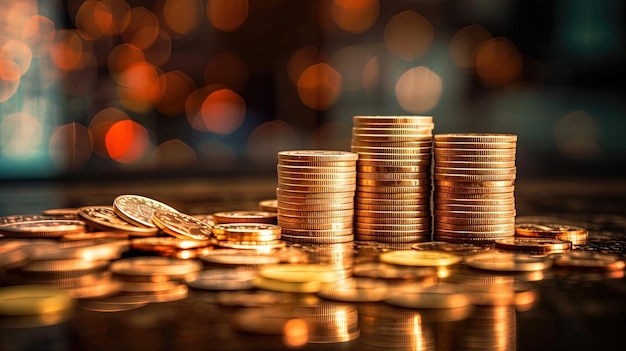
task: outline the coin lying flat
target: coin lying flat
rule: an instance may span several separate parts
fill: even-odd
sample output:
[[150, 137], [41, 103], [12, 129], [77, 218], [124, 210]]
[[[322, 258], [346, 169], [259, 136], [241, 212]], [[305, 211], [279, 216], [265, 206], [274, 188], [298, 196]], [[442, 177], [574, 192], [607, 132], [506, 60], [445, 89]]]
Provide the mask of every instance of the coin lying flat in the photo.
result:
[[324, 287], [318, 294], [320, 296], [327, 299], [332, 300], [348, 302], [372, 302], [381, 301], [388, 296], [389, 290], [386, 283], [377, 279], [359, 278], [349, 278], [340, 280], [333, 284]]
[[557, 239], [547, 238], [526, 238], [514, 237], [512, 238], [504, 238], [495, 240], [495, 247], [504, 250], [521, 251], [533, 254], [541, 254], [562, 253], [570, 251], [572, 246], [572, 242]]
[[464, 290], [463, 286], [459, 285], [441, 283], [436, 285], [421, 287], [414, 286], [402, 288], [392, 293], [385, 301], [387, 303], [391, 305], [408, 308], [425, 309], [445, 309], [465, 307], [471, 303], [470, 297]]
[[167, 210], [156, 210], [152, 213], [152, 217], [151, 221], [158, 227], [167, 233], [181, 239], [208, 240], [212, 237], [212, 226], [205, 222], [197, 218], [180, 212]]
[[562, 267], [577, 269], [601, 270], [610, 271], [617, 271], [624, 270], [626, 263], [623, 257], [617, 255], [605, 253], [586, 251], [572, 251], [566, 254], [560, 255], [554, 258], [554, 265]]
[[0, 233], [7, 237], [20, 238], [57, 238], [69, 234], [83, 233], [86, 232], [85, 222], [74, 220], [38, 220], [36, 221], [32, 221], [9, 223], [0, 225]]
[[152, 221], [152, 215], [157, 210], [167, 210], [173, 212], [178, 212], [177, 210], [161, 202], [150, 198], [137, 195], [120, 195], [115, 198], [113, 202], [113, 207], [116, 214], [117, 214], [125, 220], [131, 223], [139, 226], [156, 227], [156, 226]]
[[224, 223], [269, 223], [271, 224], [276, 223], [277, 219], [276, 211], [272, 212], [258, 211], [230, 211], [226, 212], [219, 212], [213, 213], [213, 217], [215, 222], [219, 224]]
[[145, 257], [132, 257], [122, 259], [112, 262], [109, 268], [112, 273], [129, 276], [140, 276], [149, 277], [153, 276], [162, 277], [164, 276], [173, 279], [183, 279], [187, 274], [194, 273], [202, 269], [202, 264], [198, 261], [177, 259], [162, 257], [153, 257], [147, 256]]
[[259, 201], [258, 205], [260, 211], [273, 212], [277, 212], [278, 199], [269, 199], [267, 200], [263, 200]]
[[197, 275], [191, 278], [185, 280], [186, 284], [193, 288], [207, 290], [243, 290], [252, 289], [254, 286], [253, 281], [256, 276], [256, 272], [252, 271], [239, 270], [235, 269], [214, 269], [212, 270], [203, 270]]
[[489, 251], [464, 257], [463, 262], [467, 266], [478, 269], [491, 271], [512, 272], [526, 272], [542, 270], [552, 267], [552, 260], [544, 256], [536, 256], [524, 253], [516, 253], [492, 251]]
[[159, 228], [153, 227], [139, 226], [129, 223], [116, 214], [112, 206], [86, 206], [78, 209], [78, 215], [90, 225], [96, 228], [107, 231], [113, 230], [129, 232], [134, 236], [152, 236], [157, 234]]
[[573, 245], [583, 245], [587, 243], [588, 235], [588, 231], [583, 227], [575, 225], [560, 223], [540, 222], [536, 223], [520, 221], [515, 224], [515, 235], [523, 237], [550, 238], [571, 241]]
[[453, 253], [442, 251], [432, 251], [424, 250], [420, 251], [416, 250], [400, 250], [396, 251], [391, 251], [382, 253], [379, 258], [381, 262], [390, 264], [406, 266], [417, 266], [436, 267], [453, 265], [460, 262], [461, 258]]

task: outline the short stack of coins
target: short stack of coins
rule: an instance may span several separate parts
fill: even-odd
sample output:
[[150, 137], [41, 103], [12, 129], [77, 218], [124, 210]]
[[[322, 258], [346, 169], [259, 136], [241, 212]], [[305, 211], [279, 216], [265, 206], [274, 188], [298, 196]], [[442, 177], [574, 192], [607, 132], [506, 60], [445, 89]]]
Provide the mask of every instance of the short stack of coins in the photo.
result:
[[431, 215], [430, 206], [431, 184], [432, 134], [434, 126], [431, 116], [354, 116], [351, 151], [359, 154], [357, 165], [357, 190], [355, 198], [355, 236], [357, 240], [391, 244], [423, 242], [431, 239]]
[[276, 191], [277, 196], [278, 224], [282, 229], [282, 239], [290, 243], [333, 244], [354, 241], [353, 227], [354, 207], [354, 197], [356, 186], [356, 162], [359, 155], [351, 152], [327, 150], [295, 150], [278, 152], [278, 187]]
[[466, 242], [484, 244], [489, 244], [498, 239], [515, 236], [515, 209], [514, 186], [516, 175], [515, 161], [517, 136], [509, 134], [436, 134], [434, 138], [434, 240], [453, 242]]

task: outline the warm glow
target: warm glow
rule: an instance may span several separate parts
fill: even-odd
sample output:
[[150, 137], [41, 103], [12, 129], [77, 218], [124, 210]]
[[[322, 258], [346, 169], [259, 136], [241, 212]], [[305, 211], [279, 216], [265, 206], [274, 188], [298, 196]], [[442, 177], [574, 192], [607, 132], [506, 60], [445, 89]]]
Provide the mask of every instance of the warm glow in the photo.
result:
[[53, 41], [55, 30], [55, 24], [48, 18], [38, 15], [32, 17], [25, 25], [21, 34], [21, 39], [30, 49], [33, 56], [38, 57], [45, 55], [49, 52], [49, 49]]
[[331, 7], [331, 14], [337, 26], [346, 31], [352, 33], [362, 33], [369, 29], [375, 22], [378, 17], [380, 4], [378, 0], [333, 0]]
[[95, 85], [98, 79], [98, 69], [96, 60], [94, 54], [89, 54], [86, 58], [89, 58], [85, 64], [80, 66], [82, 68], [69, 71], [65, 71], [63, 76], [64, 84], [64, 91], [69, 95], [83, 96], [91, 92]]
[[159, 67], [165, 64], [169, 61], [171, 55], [172, 49], [172, 40], [170, 35], [165, 31], [159, 28], [158, 34], [154, 42], [149, 47], [144, 49], [144, 54], [147, 62]]
[[333, 68], [327, 64], [319, 63], [308, 67], [302, 74], [298, 80], [297, 87], [300, 98], [304, 105], [315, 110], [325, 110], [331, 107], [338, 99], [342, 89], [342, 76]]
[[14, 0], [12, 1], [6, 1], [0, 2], [0, 25], [2, 29], [2, 33], [5, 38], [19, 38], [20, 33], [28, 21], [33, 17], [38, 15], [38, 8], [37, 1], [33, 0], [20, 0], [18, 1]]
[[166, 27], [179, 34], [188, 34], [196, 28], [202, 22], [202, 9], [203, 11], [202, 3], [198, 0], [166, 0], [163, 6], [163, 16]]
[[286, 322], [284, 328], [284, 340], [285, 344], [291, 347], [297, 347], [305, 345], [308, 341], [308, 337], [309, 331], [308, 325], [306, 321], [302, 319], [291, 319]]
[[248, 16], [249, 8], [248, 0], [208, 0], [206, 11], [209, 21], [213, 27], [219, 30], [227, 32], [232, 32], [238, 29], [246, 20]]
[[94, 153], [102, 157], [108, 158], [109, 156], [106, 145], [105, 140], [106, 135], [111, 127], [117, 122], [130, 119], [128, 115], [122, 111], [116, 108], [110, 107], [111, 108], [106, 108], [98, 112], [91, 120], [88, 127], [93, 139], [93, 149]]
[[344, 123], [338, 121], [334, 121], [325, 124], [316, 129], [313, 133], [307, 146], [311, 149], [347, 150], [345, 151], [350, 151], [350, 146], [352, 134], [352, 129]]
[[375, 55], [374, 57], [370, 58], [364, 67], [362, 79], [364, 88], [369, 92], [373, 92], [376, 88], [378, 84], [380, 72], [380, 67], [378, 59]]
[[304, 71], [309, 67], [317, 63], [324, 62], [328, 61], [326, 55], [317, 48], [313, 46], [307, 46], [300, 49], [293, 54], [290, 58], [287, 64], [287, 72], [291, 81], [295, 84], [297, 84], [298, 80]]
[[439, 101], [442, 91], [442, 80], [435, 72], [425, 67], [421, 66], [407, 71], [401, 76], [396, 85], [395, 90], [396, 96], [402, 108], [406, 111], [412, 113], [424, 113], [433, 109]]
[[77, 70], [82, 68], [91, 58], [91, 42], [83, 40], [78, 34], [76, 30], [56, 30], [53, 43], [50, 48], [50, 55], [53, 62], [59, 69], [66, 70]]
[[35, 118], [29, 114], [24, 112], [20, 112], [4, 116], [0, 121], [0, 154], [4, 157], [9, 159], [20, 160], [30, 157], [38, 151], [42, 143], [43, 133], [41, 123]]
[[238, 92], [242, 91], [246, 87], [249, 77], [249, 70], [247, 64], [237, 56], [228, 52], [224, 52], [211, 59], [207, 64], [204, 71], [204, 82], [207, 84], [222, 84], [232, 90]]
[[118, 35], [124, 31], [129, 25], [131, 18], [131, 7], [125, 0], [100, 0], [107, 6], [101, 10], [103, 11], [98, 11], [94, 14], [94, 18], [97, 25], [101, 32], [105, 35], [111, 36]]
[[492, 38], [491, 34], [484, 28], [479, 25], [474, 24], [465, 27], [456, 32], [449, 45], [450, 54], [455, 65], [460, 68], [473, 68], [475, 63], [475, 59], [478, 47], [484, 42]]
[[363, 89], [364, 80], [363, 79], [370, 55], [368, 51], [365, 47], [357, 45], [351, 45], [340, 50], [332, 57], [332, 65], [340, 72], [343, 79], [343, 89], [347, 92], [357, 91]]
[[11, 98], [16, 92], [19, 86], [20, 82], [21, 73], [21, 69], [15, 62], [7, 60], [0, 59], [0, 102], [4, 102]]
[[284, 150], [297, 149], [301, 147], [301, 141], [296, 131], [286, 123], [282, 121], [277, 120], [264, 123], [256, 128], [251, 134], [247, 142], [247, 150], [249, 158], [256, 161], [269, 162], [275, 162], [277, 153]]
[[221, 134], [230, 134], [240, 126], [244, 119], [246, 110], [245, 101], [237, 94], [231, 90], [227, 89], [220, 89], [208, 95], [201, 105], [201, 113], [204, 124], [209, 131]]
[[148, 146], [148, 132], [143, 126], [131, 120], [124, 120], [115, 123], [109, 130], [105, 137], [105, 141], [106, 147], [109, 157], [121, 163], [131, 163], [143, 156]]
[[196, 89], [193, 79], [183, 72], [181, 71], [172, 71], [164, 74], [159, 77], [159, 81], [160, 93], [158, 101], [156, 105], [157, 110], [162, 113], [169, 116], [175, 116], [183, 114], [185, 111], [185, 102], [188, 95]]
[[90, 159], [92, 152], [92, 146], [91, 137], [88, 129], [84, 125], [74, 122], [59, 126], [51, 136], [49, 144], [49, 154], [53, 164], [60, 170], [67, 170], [80, 168]]
[[119, 79], [118, 95], [123, 106], [130, 110], [138, 112], [144, 112], [151, 108], [153, 103], [158, 99], [160, 91], [159, 84], [159, 72], [157, 68], [146, 62], [140, 62], [130, 66], [120, 74]]
[[237, 156], [234, 150], [229, 146], [219, 142], [214, 141], [210, 141], [195, 147], [199, 159], [210, 165], [213, 169], [220, 166], [229, 167], [236, 164], [237, 160]]
[[387, 24], [384, 31], [384, 41], [387, 48], [393, 55], [408, 61], [412, 61], [422, 56], [431, 49], [434, 38], [434, 28], [430, 21], [421, 15], [411, 10], [407, 10], [396, 14]]
[[106, 26], [110, 26], [112, 22], [112, 17], [108, 9], [108, 7], [104, 2], [92, 0], [84, 1], [76, 13], [75, 19], [76, 27], [78, 31], [85, 39], [94, 40], [100, 39], [104, 34], [98, 25], [98, 22], [102, 23]]
[[179, 139], [173, 139], [162, 143], [153, 152], [153, 158], [158, 168], [169, 168], [169, 169], [186, 167], [191, 166], [195, 163], [196, 159], [195, 151], [188, 145]]
[[23, 75], [27, 72], [30, 67], [32, 59], [32, 53], [28, 46], [26, 46], [23, 42], [15, 40], [8, 40], [0, 49], [0, 60], [7, 60], [11, 61], [15, 63], [19, 66], [21, 75]]
[[500, 86], [515, 81], [521, 77], [523, 65], [523, 59], [517, 48], [509, 41], [503, 38], [495, 38], [487, 41], [480, 45], [476, 57], [476, 72], [481, 82], [487, 86], [494, 87]]
[[600, 129], [597, 120], [585, 110], [576, 110], [567, 114], [559, 120], [554, 129], [554, 140], [559, 151], [565, 156], [571, 159], [587, 159], [597, 155], [600, 151], [599, 143], [600, 137]]
[[131, 19], [129, 24], [125, 30], [120, 34], [124, 42], [133, 44], [141, 49], [145, 49], [151, 46], [157, 38], [159, 33], [159, 24], [158, 17], [150, 10], [144, 7], [133, 7], [131, 10]]
[[109, 54], [107, 62], [109, 72], [114, 80], [118, 83], [120, 83], [119, 78], [120, 74], [134, 64], [145, 61], [145, 57], [143, 51], [135, 45], [123, 43], [112, 48]]

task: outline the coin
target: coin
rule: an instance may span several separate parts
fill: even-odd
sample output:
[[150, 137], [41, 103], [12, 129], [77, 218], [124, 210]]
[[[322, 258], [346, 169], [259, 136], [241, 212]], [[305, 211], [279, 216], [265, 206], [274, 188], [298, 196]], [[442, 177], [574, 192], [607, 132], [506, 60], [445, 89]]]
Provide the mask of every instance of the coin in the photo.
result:
[[179, 212], [175, 212], [168, 210], [156, 210], [152, 212], [152, 222], [158, 227], [167, 233], [181, 239], [206, 240], [210, 239], [212, 236], [212, 226], [205, 222], [192, 216]]
[[291, 282], [295, 283], [300, 282], [309, 282], [314, 281], [326, 283], [336, 281], [340, 278], [336, 272], [327, 268], [312, 264], [295, 264], [283, 265], [271, 265], [263, 267], [258, 271], [258, 276], [269, 279], [285, 282]]
[[83, 233], [86, 231], [85, 222], [74, 220], [38, 220], [36, 221], [32, 221], [9, 223], [0, 225], [0, 233], [7, 237], [18, 238], [57, 238], [69, 234]]
[[517, 237], [515, 238], [504, 238], [495, 240], [495, 247], [504, 250], [521, 251], [533, 254], [541, 254], [562, 253], [570, 251], [572, 247], [572, 242], [548, 238], [521, 238]]
[[460, 257], [452, 253], [441, 251], [433, 251], [401, 250], [393, 251], [382, 253], [379, 258], [380, 262], [405, 266], [431, 266], [435, 267], [452, 265], [461, 261]]
[[162, 257], [144, 256], [146, 257], [133, 257], [125, 258], [112, 262], [109, 268], [115, 274], [130, 276], [159, 277], [167, 277], [171, 280], [178, 279], [182, 279], [188, 274], [198, 272], [203, 268], [200, 262], [192, 260], [185, 260]]
[[78, 215], [90, 225], [96, 228], [107, 231], [112, 230], [125, 231], [131, 233], [135, 236], [152, 236], [157, 234], [159, 228], [153, 227], [139, 226], [129, 223], [116, 214], [112, 206], [86, 206], [78, 209]]
[[269, 199], [267, 200], [262, 200], [258, 202], [259, 209], [260, 211], [271, 212], [276, 212], [277, 210], [278, 199]]
[[165, 210], [173, 212], [178, 212], [177, 210], [163, 203], [153, 199], [136, 195], [118, 195], [113, 202], [114, 212], [128, 222], [139, 226], [156, 227], [156, 225], [152, 222], [153, 214], [156, 210]]
[[233, 266], [231, 265], [246, 266], [256, 266], [280, 263], [280, 257], [261, 253], [253, 251], [244, 253], [240, 250], [232, 249], [233, 250], [225, 249], [218, 250], [214, 250], [210, 252], [205, 251], [198, 257], [203, 261], [209, 263], [221, 265], [226, 265]]
[[204, 247], [211, 245], [211, 240], [204, 240], [182, 239], [174, 237], [149, 237], [147, 238], [137, 238], [131, 240], [131, 247], [136, 250], [158, 252], [167, 252], [175, 250], [183, 250]]
[[20, 285], [0, 287], [0, 316], [7, 316], [48, 315], [71, 309], [74, 305], [74, 300], [70, 298], [65, 290], [42, 285], [31, 284], [33, 285]]
[[516, 253], [492, 251], [488, 251], [483, 253], [467, 256], [463, 258], [463, 263], [470, 267], [483, 270], [507, 272], [523, 272], [543, 270], [552, 267], [552, 260], [544, 256], [536, 256], [524, 253]]
[[282, 239], [288, 242], [293, 243], [301, 243], [324, 244], [333, 244], [350, 242], [354, 240], [354, 235], [338, 235], [327, 237], [316, 237], [309, 236], [291, 235], [283, 234]]
[[386, 283], [380, 280], [365, 278], [349, 278], [347, 279], [343, 279], [327, 285], [318, 292], [318, 295], [326, 299], [338, 301], [351, 302], [375, 302], [384, 300], [387, 297], [389, 290]]
[[448, 309], [464, 307], [472, 303], [469, 296], [464, 290], [464, 286], [447, 283], [440, 283], [432, 286], [403, 288], [393, 292], [389, 297], [385, 299], [385, 303], [400, 307], [422, 309]]
[[256, 276], [253, 281], [254, 286], [259, 289], [282, 292], [301, 293], [315, 293], [321, 290], [322, 284], [318, 281], [296, 282], [288, 282], [277, 280], [270, 279], [259, 276]]
[[214, 269], [212, 270], [202, 270], [197, 276], [191, 277], [185, 280], [186, 284], [195, 289], [210, 290], [241, 290], [252, 289], [254, 286], [253, 281], [256, 276], [256, 272], [252, 271], [247, 271], [232, 269]]
[[535, 223], [531, 223], [517, 222], [515, 226], [515, 235], [523, 237], [536, 237], [551, 238], [571, 241], [573, 245], [584, 245], [587, 241], [588, 235], [588, 231], [583, 227], [575, 225], [560, 223], [549, 223], [545, 222]]
[[292, 150], [288, 151], [278, 151], [278, 160], [288, 160], [297, 161], [301, 160], [306, 161], [314, 159], [326, 162], [339, 161], [355, 161], [358, 159], [358, 155], [354, 153], [341, 151], [329, 150]]
[[213, 217], [216, 223], [220, 224], [221, 223], [276, 223], [277, 217], [276, 212], [256, 211], [242, 211], [235, 211], [219, 212], [213, 213]]
[[177, 283], [174, 288], [168, 290], [152, 292], [124, 292], [122, 296], [128, 296], [147, 300], [150, 303], [156, 303], [169, 302], [176, 301], [184, 299], [188, 296], [188, 288], [186, 284]]
[[449, 134], [438, 134], [434, 136], [434, 141], [450, 142], [483, 143], [502, 142], [506, 142], [513, 143], [517, 141], [517, 135], [511, 134], [499, 134], [477, 133], [453, 133]]
[[554, 257], [554, 266], [577, 269], [599, 270], [610, 271], [622, 271], [626, 266], [624, 258], [614, 254], [588, 251], [580, 251], [576, 250], [571, 252]]
[[268, 241], [280, 239], [281, 227], [273, 224], [255, 223], [225, 223], [223, 224], [216, 224], [212, 229], [213, 234], [220, 240], [243, 241]]
[[80, 308], [91, 311], [100, 312], [121, 312], [136, 309], [145, 306], [150, 302], [147, 299], [139, 297], [123, 296], [114, 296], [93, 300], [84, 300], [79, 303]]

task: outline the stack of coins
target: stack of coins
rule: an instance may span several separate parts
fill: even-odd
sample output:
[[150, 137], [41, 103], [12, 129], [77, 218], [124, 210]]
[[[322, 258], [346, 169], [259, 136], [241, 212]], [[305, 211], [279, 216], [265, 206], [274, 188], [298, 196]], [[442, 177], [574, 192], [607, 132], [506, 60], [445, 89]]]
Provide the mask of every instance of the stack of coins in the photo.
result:
[[358, 155], [350, 152], [323, 150], [297, 150], [278, 152], [278, 182], [277, 195], [278, 223], [282, 230], [282, 237], [285, 241], [295, 243], [326, 244], [333, 244], [353, 241], [354, 192], [356, 188], [356, 163]]
[[489, 244], [498, 239], [515, 235], [515, 210], [514, 187], [516, 175], [515, 159], [517, 136], [508, 134], [439, 134], [434, 136], [434, 240], [453, 242], [465, 242]]
[[431, 237], [431, 213], [430, 208], [432, 141], [432, 132], [434, 125], [430, 116], [353, 116], [354, 123], [351, 150], [360, 155], [357, 164], [357, 190], [355, 198], [355, 232], [357, 240], [384, 243], [408, 243], [429, 241]]

